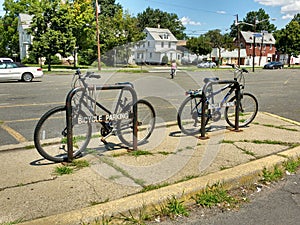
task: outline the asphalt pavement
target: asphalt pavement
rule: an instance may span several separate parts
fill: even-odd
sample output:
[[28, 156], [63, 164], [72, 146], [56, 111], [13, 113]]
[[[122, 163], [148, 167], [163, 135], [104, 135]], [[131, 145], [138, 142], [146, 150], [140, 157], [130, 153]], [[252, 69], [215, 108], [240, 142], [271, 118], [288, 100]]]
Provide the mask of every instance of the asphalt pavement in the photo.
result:
[[[88, 152], [81, 158], [89, 162], [91, 166], [76, 170], [72, 173], [60, 176], [53, 171], [62, 164], [55, 164], [41, 158], [30, 142], [14, 145], [0, 146], [1, 165], [0, 188], [0, 223], [9, 222], [19, 222], [23, 224], [83, 224], [108, 216], [117, 216], [121, 213], [135, 212], [143, 208], [150, 209], [165, 202], [170, 197], [180, 198], [187, 202], [191, 201], [191, 197], [207, 186], [219, 182], [223, 182], [229, 187], [235, 187], [256, 182], [260, 177], [261, 171], [265, 168], [271, 168], [276, 164], [281, 164], [289, 158], [298, 158], [300, 153], [300, 147], [294, 147], [300, 144], [300, 123], [267, 113], [259, 112], [253, 123], [237, 132], [229, 129], [222, 120], [217, 124], [213, 124], [211, 130], [206, 135], [208, 139], [200, 139], [198, 135], [189, 137], [181, 134], [176, 123], [159, 124], [154, 131], [147, 144], [139, 147], [140, 152], [145, 154], [135, 155], [124, 148], [114, 136], [109, 139], [109, 145], [104, 146], [97, 140], [92, 140], [89, 148], [93, 150]], [[158, 189], [142, 192], [151, 185], [164, 186]], [[299, 185], [296, 192], [299, 197]]]

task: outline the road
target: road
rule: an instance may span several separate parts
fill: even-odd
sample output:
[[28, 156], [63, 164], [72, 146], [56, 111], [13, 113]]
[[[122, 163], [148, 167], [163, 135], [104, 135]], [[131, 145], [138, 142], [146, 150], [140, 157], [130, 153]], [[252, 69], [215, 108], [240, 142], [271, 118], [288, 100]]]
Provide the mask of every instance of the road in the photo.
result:
[[[56, 75], [45, 75], [42, 79], [30, 83], [14, 82], [0, 82], [0, 145], [15, 144], [28, 141], [32, 141], [34, 127], [41, 115], [51, 108], [58, 105], [64, 104], [66, 96], [70, 89], [72, 80], [72, 75]], [[102, 72], [100, 80], [92, 80], [89, 82], [99, 85], [113, 84], [117, 82], [132, 81], [139, 98], [146, 98], [152, 103], [156, 111], [160, 121], [168, 122], [176, 120], [176, 113], [179, 106], [185, 97], [184, 92], [189, 89], [195, 89], [199, 88], [203, 85], [202, 81], [204, 77], [218, 77], [221, 79], [232, 79], [233, 76], [232, 71], [208, 70], [190, 72], [188, 71], [179, 71], [174, 80], [169, 79], [169, 71], [165, 69], [142, 74], [138, 73], [128, 73]], [[257, 98], [259, 102], [259, 110], [276, 114], [299, 122], [300, 106], [298, 102], [300, 79], [299, 70], [256, 70], [256, 73], [250, 73], [246, 75], [246, 91], [253, 93]], [[101, 102], [114, 102], [117, 94], [106, 90], [105, 92], [97, 93], [97, 98], [101, 99]]]

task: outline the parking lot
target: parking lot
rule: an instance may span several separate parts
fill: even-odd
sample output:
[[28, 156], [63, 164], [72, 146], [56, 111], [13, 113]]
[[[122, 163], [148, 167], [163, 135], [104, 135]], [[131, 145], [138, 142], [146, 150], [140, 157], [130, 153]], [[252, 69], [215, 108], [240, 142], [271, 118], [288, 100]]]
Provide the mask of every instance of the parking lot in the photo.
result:
[[[70, 89], [72, 80], [72, 71], [69, 75], [45, 75], [42, 79], [27, 83], [19, 82], [0, 82], [0, 141], [1, 145], [16, 144], [21, 142], [32, 141], [33, 132], [35, 125], [44, 112], [58, 105], [64, 104], [66, 96]], [[185, 97], [185, 90], [192, 89], [198, 89], [203, 85], [202, 80], [206, 77], [218, 77], [221, 79], [232, 79], [233, 75], [232, 70], [213, 70], [215, 69], [196, 71], [179, 71], [174, 80], [169, 79], [169, 70], [166, 69], [152, 70], [148, 73], [127, 73], [101, 72], [102, 79], [89, 81], [98, 85], [109, 84], [113, 84], [117, 82], [132, 81], [139, 98], [147, 98], [153, 105], [160, 120], [167, 122], [176, 120], [176, 113], [179, 106]], [[300, 121], [298, 117], [300, 113], [300, 105], [296, 98], [299, 96], [300, 75], [300, 71], [291, 69], [287, 70], [257, 70], [246, 75], [246, 91], [254, 94], [257, 98], [259, 102], [259, 111], [265, 111], [298, 121]], [[115, 100], [115, 93], [107, 92], [96, 93], [102, 102], [111, 102]]]

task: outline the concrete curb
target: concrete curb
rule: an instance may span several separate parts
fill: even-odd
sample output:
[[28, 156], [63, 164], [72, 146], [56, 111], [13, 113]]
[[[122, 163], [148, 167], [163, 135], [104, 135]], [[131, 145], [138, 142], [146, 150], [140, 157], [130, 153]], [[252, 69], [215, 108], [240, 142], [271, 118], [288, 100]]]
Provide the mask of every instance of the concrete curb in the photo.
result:
[[153, 207], [163, 203], [169, 198], [173, 196], [177, 198], [183, 199], [187, 202], [191, 201], [190, 197], [202, 190], [208, 185], [214, 184], [218, 182], [222, 182], [229, 188], [233, 188], [252, 183], [259, 179], [259, 175], [264, 168], [271, 168], [275, 165], [280, 164], [287, 160], [287, 158], [298, 158], [300, 155], [300, 146], [293, 149], [289, 150], [270, 156], [243, 164], [237, 166], [232, 168], [220, 171], [204, 176], [168, 186], [159, 189], [137, 194], [101, 204], [85, 208], [47, 217], [34, 220], [22, 223], [22, 225], [37, 225], [41, 224], [48, 225], [56, 224], [65, 225], [85, 223], [91, 222], [98, 218], [99, 219], [103, 218], [103, 216], [108, 216], [117, 215], [121, 213], [135, 212], [140, 209], [151, 210]]

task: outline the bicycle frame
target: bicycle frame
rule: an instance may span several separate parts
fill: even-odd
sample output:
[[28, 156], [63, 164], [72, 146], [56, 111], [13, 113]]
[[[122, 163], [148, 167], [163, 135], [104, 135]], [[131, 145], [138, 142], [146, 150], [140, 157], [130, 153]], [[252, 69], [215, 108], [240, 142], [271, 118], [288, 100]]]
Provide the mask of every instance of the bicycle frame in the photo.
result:
[[[82, 99], [85, 97], [92, 101], [96, 104], [96, 106], [101, 108], [102, 109], [110, 115], [113, 115], [110, 111], [103, 106], [90, 96], [86, 93], [90, 90], [100, 91], [109, 90], [121, 90], [121, 95], [126, 90], [130, 92], [132, 99], [133, 102], [137, 102], [137, 97], [136, 93], [132, 87], [128, 83], [124, 83], [112, 85], [99, 86], [89, 87], [84, 83], [86, 87], [78, 87], [71, 90], [68, 94], [66, 100], [67, 116], [66, 114], [67, 124], [67, 139], [68, 157], [68, 161], [72, 161], [73, 156], [72, 151], [73, 153], [73, 144], [72, 121], [72, 100], [76, 93], [81, 92], [82, 92], [81, 98], [79, 99], [83, 100], [83, 101], [79, 103], [86, 104], [87, 108], [92, 114], [94, 116], [95, 113], [89, 108], [87, 103]], [[133, 104], [133, 122], [134, 126], [133, 133], [133, 149], [136, 150], [137, 148], [137, 108], [136, 104]], [[98, 120], [96, 121], [102, 123], [107, 122], [104, 120]], [[121, 96], [119, 96], [119, 99], [121, 99]], [[101, 117], [97, 118], [95, 119], [101, 119], [99, 118]], [[116, 109], [119, 106], [117, 105]]]

